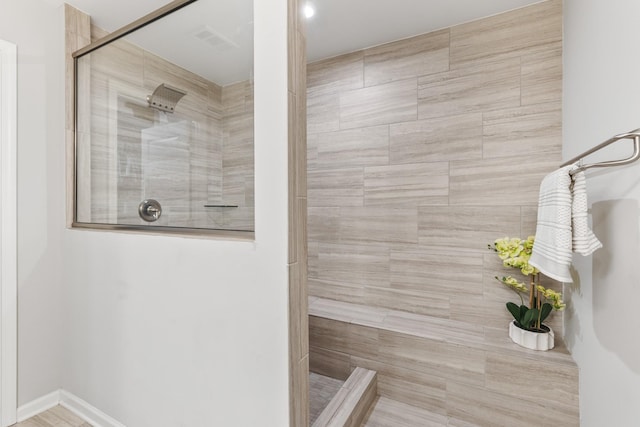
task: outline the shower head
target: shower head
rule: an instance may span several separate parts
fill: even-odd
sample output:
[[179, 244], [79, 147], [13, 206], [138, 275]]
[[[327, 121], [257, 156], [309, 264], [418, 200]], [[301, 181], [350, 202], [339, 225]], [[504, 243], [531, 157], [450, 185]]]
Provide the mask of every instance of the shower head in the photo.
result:
[[153, 94], [147, 96], [147, 100], [150, 107], [163, 111], [173, 113], [176, 105], [181, 98], [186, 95], [186, 92], [162, 83], [154, 90]]

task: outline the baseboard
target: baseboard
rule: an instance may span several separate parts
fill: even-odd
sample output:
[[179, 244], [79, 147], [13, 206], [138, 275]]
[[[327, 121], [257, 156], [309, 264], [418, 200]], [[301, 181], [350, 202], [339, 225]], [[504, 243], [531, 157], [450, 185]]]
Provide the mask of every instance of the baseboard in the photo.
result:
[[47, 410], [59, 404], [72, 412], [95, 427], [125, 427], [123, 424], [101, 411], [82, 399], [64, 390], [61, 389], [19, 407], [17, 413], [18, 421], [23, 421], [29, 418]]
[[68, 409], [91, 424], [95, 427], [125, 427], [123, 424], [78, 397], [64, 390], [60, 390], [60, 405]]
[[17, 421], [20, 422], [32, 417], [53, 407], [60, 403], [60, 390], [57, 390], [21, 406], [17, 410]]

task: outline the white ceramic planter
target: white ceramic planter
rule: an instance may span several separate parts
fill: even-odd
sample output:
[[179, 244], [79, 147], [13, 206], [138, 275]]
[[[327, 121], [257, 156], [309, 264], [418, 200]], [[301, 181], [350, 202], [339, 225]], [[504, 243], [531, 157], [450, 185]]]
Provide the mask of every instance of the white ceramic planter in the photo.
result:
[[515, 321], [512, 321], [509, 325], [509, 335], [513, 342], [523, 347], [534, 350], [544, 351], [549, 350], [554, 348], [554, 332], [550, 327], [548, 333], [534, 332], [528, 331], [520, 328], [515, 325]]

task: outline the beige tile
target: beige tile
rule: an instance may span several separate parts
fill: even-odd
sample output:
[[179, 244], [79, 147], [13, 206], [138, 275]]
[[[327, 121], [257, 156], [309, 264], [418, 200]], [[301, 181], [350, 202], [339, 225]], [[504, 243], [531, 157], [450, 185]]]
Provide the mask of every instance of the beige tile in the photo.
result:
[[301, 360], [308, 352], [307, 336], [306, 331], [303, 326], [307, 327], [307, 321], [308, 317], [307, 310], [307, 298], [302, 289], [300, 277], [299, 265], [297, 263], [288, 265], [289, 273], [289, 337], [290, 357], [294, 360]]
[[315, 158], [309, 170], [335, 168], [358, 167], [385, 165], [389, 163], [389, 126], [381, 126], [367, 127], [319, 134], [314, 141]]
[[347, 354], [338, 352], [323, 348], [311, 346], [309, 351], [310, 371], [313, 372], [342, 380], [345, 380], [351, 374], [350, 361], [350, 356]]
[[530, 236], [535, 236], [537, 225], [537, 206], [523, 206], [521, 209], [521, 231], [519, 235], [523, 238]]
[[484, 254], [489, 243], [495, 241], [496, 236], [515, 235], [520, 232], [520, 206], [502, 206], [498, 208], [494, 206], [465, 206], [464, 209], [456, 206], [442, 207], [426, 206], [419, 208], [419, 237], [420, 245], [434, 247], [445, 247], [459, 250], [463, 252], [468, 251], [474, 251]]
[[310, 425], [312, 425], [331, 400], [343, 385], [344, 381], [311, 372], [310, 371], [309, 380]]
[[422, 162], [436, 162], [453, 160], [476, 159], [482, 158], [482, 113], [477, 113], [415, 121], [390, 125], [389, 159], [391, 164], [400, 164]]
[[354, 206], [364, 206], [364, 177], [363, 168], [351, 168], [349, 169], [339, 169], [317, 170], [308, 172], [308, 189], [309, 205], [312, 207], [331, 207]]
[[340, 129], [346, 129], [402, 122], [416, 119], [417, 109], [417, 86], [415, 77], [394, 82], [340, 93]]
[[105, 30], [101, 28], [94, 25], [91, 25], [91, 38], [92, 42], [97, 40], [108, 35], [109, 33]]
[[364, 66], [365, 86], [370, 86], [387, 83], [398, 80], [445, 71], [449, 70], [449, 30], [446, 29], [371, 48], [364, 51]]
[[315, 421], [312, 427], [330, 427], [343, 425], [338, 422], [334, 423], [334, 419], [337, 413], [340, 409], [341, 404], [347, 397], [349, 390], [342, 386], [336, 393], [332, 399], [325, 408]]
[[296, 68], [294, 71], [295, 85], [294, 87], [296, 95], [300, 97], [306, 95], [308, 85], [308, 81], [307, 77], [308, 73], [307, 66], [307, 53], [306, 49], [307, 43], [306, 31], [299, 27], [296, 32], [296, 44], [295, 48], [296, 56]]
[[349, 325], [348, 323], [310, 315], [309, 322], [309, 337], [310, 347], [314, 347], [331, 350], [335, 352], [350, 354], [351, 348], [349, 340]]
[[540, 183], [544, 176], [558, 168], [558, 159], [545, 157], [525, 158], [519, 156], [494, 159], [487, 159], [479, 161], [455, 161], [450, 163], [450, 191], [449, 200], [451, 205], [494, 205], [496, 211], [503, 210], [503, 206], [530, 205], [537, 205]]
[[527, 7], [460, 25], [451, 28], [451, 67], [455, 68], [478, 59], [496, 55], [517, 54], [518, 50], [543, 46], [548, 43], [560, 41], [562, 37], [562, 2], [558, 0], [549, 0]]
[[523, 377], [528, 378], [536, 378], [536, 381], [527, 384], [528, 394], [536, 403], [551, 405], [559, 403], [571, 407], [578, 408], [578, 370], [577, 366], [570, 367], [563, 365], [538, 360], [534, 361], [525, 359], [517, 356], [507, 355], [501, 352], [489, 352], [487, 356], [486, 375], [486, 385], [487, 389], [510, 395], [517, 395], [522, 385], [518, 380]]
[[375, 359], [378, 355], [379, 340], [378, 335], [378, 329], [374, 328], [327, 319], [314, 316], [310, 316], [309, 338], [311, 346], [323, 348], [360, 357]]
[[448, 296], [435, 293], [387, 288], [365, 286], [363, 300], [365, 304], [376, 307], [385, 307], [390, 309], [407, 311], [407, 312], [431, 316], [435, 317], [448, 318], [451, 310]]
[[294, 361], [290, 369], [289, 381], [290, 397], [290, 425], [298, 427], [305, 427], [309, 425], [309, 362], [308, 355], [298, 362]]
[[352, 390], [358, 392], [360, 396], [350, 417], [349, 424], [350, 427], [360, 427], [362, 424], [369, 410], [373, 405], [377, 399], [378, 395], [377, 388], [377, 373], [374, 371], [364, 369], [358, 366], [354, 371], [354, 375], [359, 370], [363, 370], [362, 378], [357, 385], [352, 388]]
[[370, 244], [374, 242], [381, 243], [417, 243], [417, 209], [411, 209], [376, 207], [351, 208], [347, 207], [340, 210], [338, 234], [341, 242], [354, 242]]
[[364, 291], [363, 285], [351, 284], [343, 282], [332, 282], [320, 280], [313, 278], [309, 278], [308, 283], [310, 295], [311, 295], [323, 298], [329, 298], [352, 303], [360, 303], [363, 301]]
[[372, 404], [376, 394], [376, 375], [374, 371], [366, 370], [360, 367], [356, 367], [344, 384], [342, 388], [337, 394], [320, 417], [314, 427], [359, 427], [361, 424], [368, 408]]
[[307, 173], [308, 168], [307, 161], [307, 148], [306, 109], [306, 100], [302, 103], [298, 98], [297, 103], [298, 110], [297, 119], [297, 128], [295, 132], [297, 148], [296, 154], [297, 176], [296, 196], [301, 197], [307, 197], [308, 178]]
[[[466, 295], [482, 295], [482, 254], [463, 252], [454, 248], [408, 247], [396, 246], [391, 252], [391, 276], [392, 288], [419, 292], [426, 298], [432, 296], [436, 299], [462, 293]], [[447, 241], [443, 242], [436, 238], [441, 232], [452, 244], [463, 242], [468, 238], [468, 234], [464, 232], [460, 233], [460, 238], [453, 241], [457, 236], [453, 235], [457, 226], [452, 218], [451, 229], [438, 230], [439, 225], [438, 218], [448, 222], [450, 209], [444, 206], [441, 210], [435, 211], [426, 208], [420, 208], [420, 239], [429, 242], [428, 246], [446, 246]]]
[[[428, 54], [444, 59], [444, 50], [415, 43], [419, 38], [366, 50], [364, 59], [365, 89], [349, 89], [349, 72], [323, 75], [325, 87], [319, 84], [317, 94], [343, 90], [340, 101], [350, 100], [352, 112], [342, 110], [341, 125], [350, 130], [335, 132], [335, 101], [328, 103], [323, 118], [310, 117], [310, 123], [322, 123], [310, 137], [307, 158], [317, 186], [339, 196], [340, 186], [326, 187], [323, 179], [333, 170], [364, 168], [364, 207], [311, 208], [309, 217], [311, 294], [351, 302], [387, 311], [380, 331], [380, 317], [360, 311], [352, 313], [353, 307], [330, 303], [319, 312], [343, 319], [350, 324], [341, 328], [328, 322], [312, 333], [322, 351], [328, 351], [343, 371], [346, 356], [351, 357], [351, 367], [361, 366], [378, 371], [379, 392], [444, 417], [443, 425], [462, 427], [513, 425], [519, 418], [508, 408], [517, 406], [514, 396], [501, 392], [498, 355], [505, 354], [518, 361], [541, 357], [551, 373], [568, 363], [566, 349], [552, 355], [536, 356], [512, 344], [505, 332], [510, 317], [503, 304], [516, 296], [493, 279], [493, 275], [503, 274], [501, 264], [486, 250], [486, 244], [506, 235], [527, 237], [534, 230], [538, 188], [543, 175], [557, 167], [560, 143], [561, 57], [559, 31], [560, 15], [541, 14], [532, 10], [560, 10], [557, 0], [500, 16], [453, 28], [457, 38], [451, 51], [452, 69], [438, 69], [443, 62], [419, 63]], [[406, 78], [418, 75], [418, 116], [396, 122], [401, 109], [393, 107], [384, 91]], [[427, 206], [420, 191], [444, 190], [448, 185], [450, 206]], [[575, 425], [576, 404], [569, 400], [550, 409], [569, 425]], [[449, 163], [449, 183], [432, 181], [428, 163]], [[524, 407], [538, 411], [550, 401], [543, 404], [526, 401]], [[488, 397], [483, 395], [488, 375], [494, 375]], [[355, 64], [346, 62], [331, 65], [345, 71]], [[389, 251], [387, 260], [373, 251], [382, 247]], [[413, 230], [411, 210], [417, 210], [417, 228]], [[559, 392], [558, 401], [571, 396], [569, 389]], [[515, 362], [508, 369], [511, 378], [518, 375]], [[402, 204], [402, 216], [388, 208]], [[444, 166], [436, 171], [438, 179], [446, 177]], [[464, 399], [463, 390], [472, 390], [473, 399]], [[486, 362], [488, 353], [496, 360]], [[554, 315], [553, 323], [563, 318]], [[358, 102], [366, 106], [358, 111]]]
[[143, 57], [144, 51], [138, 47], [122, 39], [104, 46], [100, 50], [89, 53], [92, 64], [92, 72], [100, 76], [109, 76], [109, 78], [114, 79], [121, 83], [128, 83], [140, 88], [143, 84], [144, 72]]
[[446, 416], [433, 413], [411, 405], [384, 397], [380, 397], [362, 427], [385, 427], [389, 426], [400, 427], [413, 427], [417, 426], [426, 427], [446, 427], [448, 421]]
[[301, 226], [298, 222], [300, 215], [298, 211], [300, 207], [297, 202], [296, 193], [298, 177], [297, 160], [297, 152], [298, 148], [295, 139], [296, 129], [296, 122], [295, 118], [296, 112], [296, 101], [295, 96], [290, 91], [288, 94], [288, 147], [288, 207], [288, 249], [289, 255], [288, 262], [291, 264], [297, 262], [299, 258], [299, 250], [298, 246], [300, 239], [298, 234]]
[[557, 162], [561, 163], [562, 129], [562, 112], [559, 102], [549, 103], [490, 112], [485, 113], [483, 117], [483, 158], [513, 157], [518, 156], [522, 159], [541, 157], [549, 159], [555, 158]]
[[525, 359], [535, 364], [536, 361], [547, 363], [552, 363], [556, 365], [565, 367], [568, 371], [575, 371], [576, 364], [562, 340], [556, 340], [556, 345], [552, 351], [545, 351], [545, 352], [526, 349], [513, 343], [505, 330], [505, 326], [499, 328], [485, 327], [485, 343], [490, 351], [515, 357]]
[[307, 133], [306, 143], [307, 145], [307, 162], [306, 162], [308, 170], [313, 170], [317, 168], [318, 150], [318, 144], [319, 134], [311, 134]]
[[472, 325], [447, 319], [438, 318], [400, 311], [391, 311], [384, 317], [383, 328], [387, 331], [389, 331], [421, 338], [432, 341], [443, 342], [449, 344], [478, 349], [484, 349], [484, 331], [481, 325]]
[[460, 294], [450, 296], [449, 301], [450, 305], [449, 318], [459, 322], [464, 322], [474, 326], [484, 324], [486, 315], [485, 304], [485, 300], [483, 295], [470, 295], [466, 293], [458, 293]]
[[312, 63], [307, 66], [308, 84], [308, 94], [313, 95], [320, 93], [327, 93], [343, 91], [361, 88], [364, 86], [363, 79], [363, 51], [352, 53]]
[[315, 95], [309, 94], [307, 97], [307, 129], [309, 133], [317, 133], [335, 131], [340, 130], [340, 98], [339, 93], [331, 93], [327, 94], [319, 94]]
[[[521, 393], [515, 394], [505, 394], [492, 391], [485, 388], [452, 382], [447, 382], [447, 407], [449, 415], [460, 420], [473, 423], [483, 427], [511, 427], [515, 425], [529, 427], [544, 425], [580, 426], [578, 412], [558, 403], [552, 406], [533, 402], [525, 397]], [[535, 416], [523, 417], [523, 414], [535, 414]]]
[[379, 358], [383, 363], [394, 364], [413, 370], [426, 373], [439, 372], [440, 377], [454, 381], [469, 384], [484, 384], [486, 351], [465, 346], [460, 346], [448, 343], [390, 331], [382, 330], [379, 333]]
[[449, 181], [449, 162], [438, 162], [369, 167], [364, 168], [364, 202], [366, 206], [409, 207], [414, 207], [418, 205], [448, 205]]
[[320, 243], [318, 250], [317, 273], [314, 277], [324, 281], [365, 285], [376, 287], [389, 287], [390, 283], [389, 258], [389, 249], [387, 245], [377, 245]]
[[315, 207], [309, 207], [308, 212], [308, 236], [309, 242], [331, 242], [338, 243], [340, 235], [339, 233], [340, 219], [340, 208], [334, 207], [327, 208]]
[[480, 427], [476, 424], [465, 421], [463, 421], [453, 418], [449, 417], [449, 420], [447, 426], [450, 427]]
[[378, 328], [382, 327], [389, 312], [387, 309], [367, 306], [359, 304], [353, 304], [345, 302], [327, 299], [318, 298], [309, 308], [309, 313], [314, 316], [331, 319], [362, 326], [366, 326], [374, 328]]
[[418, 79], [418, 118], [422, 119], [463, 114], [472, 112], [485, 111], [503, 108], [515, 107], [520, 105], [520, 57], [495, 61], [484, 61], [471, 67], [425, 76]]
[[435, 368], [432, 372], [425, 373], [385, 362], [357, 357], [352, 357], [351, 362], [352, 366], [359, 366], [374, 370], [378, 373], [378, 390], [380, 395], [392, 399], [443, 415], [446, 413], [445, 405], [446, 393], [446, 381]]
[[562, 77], [563, 73], [562, 58], [562, 42], [556, 42], [544, 47], [539, 51], [523, 54], [521, 58], [522, 60], [521, 95], [522, 105], [527, 105], [550, 102], [559, 102], [562, 98]]

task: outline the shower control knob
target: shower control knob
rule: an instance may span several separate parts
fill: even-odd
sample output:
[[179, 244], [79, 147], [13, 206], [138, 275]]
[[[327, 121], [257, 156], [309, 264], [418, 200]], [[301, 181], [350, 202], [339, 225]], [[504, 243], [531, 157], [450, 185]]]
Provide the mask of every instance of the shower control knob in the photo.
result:
[[149, 222], [153, 222], [159, 219], [162, 213], [162, 209], [160, 203], [153, 199], [147, 199], [142, 201], [139, 205], [138, 209], [139, 215], [143, 220]]

